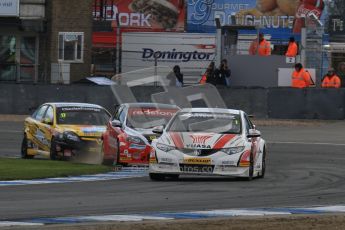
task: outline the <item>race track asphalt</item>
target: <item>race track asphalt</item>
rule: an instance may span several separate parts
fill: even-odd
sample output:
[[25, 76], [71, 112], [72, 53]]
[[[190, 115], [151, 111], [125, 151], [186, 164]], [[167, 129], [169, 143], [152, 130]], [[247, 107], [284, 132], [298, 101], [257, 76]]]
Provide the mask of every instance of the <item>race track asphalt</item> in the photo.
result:
[[[267, 172], [265, 179], [257, 179], [249, 182], [235, 179], [188, 177], [184, 177], [177, 181], [151, 182], [148, 177], [127, 179], [112, 181], [74, 183], [65, 184], [33, 185], [1, 187], [0, 192], [0, 220], [77, 215], [143, 213], [162, 211], [178, 211], [267, 207], [298, 207], [318, 205], [327, 205], [344, 204], [345, 178], [345, 149], [344, 134], [345, 122], [327, 122], [319, 124], [310, 124], [303, 126], [270, 126], [258, 127], [262, 132], [264, 138], [269, 142], [268, 147]], [[2, 156], [19, 156], [21, 133], [6, 133], [5, 130], [21, 130], [21, 123], [1, 122], [0, 127], [0, 148]]]

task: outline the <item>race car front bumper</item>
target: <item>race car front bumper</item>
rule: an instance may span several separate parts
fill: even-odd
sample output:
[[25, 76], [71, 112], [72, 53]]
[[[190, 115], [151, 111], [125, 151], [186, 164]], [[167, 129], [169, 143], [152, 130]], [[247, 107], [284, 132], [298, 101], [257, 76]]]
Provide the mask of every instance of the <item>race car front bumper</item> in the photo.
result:
[[99, 154], [101, 150], [101, 140], [102, 139], [94, 137], [96, 138], [82, 138], [81, 137], [79, 141], [74, 141], [63, 139], [58, 138], [54, 140], [56, 145], [56, 150], [58, 154], [63, 156], [66, 157], [73, 157], [81, 155], [90, 154]]
[[216, 153], [211, 157], [190, 157], [176, 151], [170, 154], [165, 152], [157, 151], [155, 154], [155, 158], [150, 158], [149, 173], [166, 174], [193, 175], [218, 176], [241, 177], [248, 177], [249, 173], [249, 167], [237, 166], [241, 154], [232, 155], [228, 155], [221, 153]]
[[220, 176], [243, 177], [248, 177], [249, 173], [249, 167], [241, 167], [222, 165], [208, 165], [186, 164], [174, 164], [158, 163], [154, 164], [150, 163], [149, 170], [150, 173], [167, 174], [190, 175]]

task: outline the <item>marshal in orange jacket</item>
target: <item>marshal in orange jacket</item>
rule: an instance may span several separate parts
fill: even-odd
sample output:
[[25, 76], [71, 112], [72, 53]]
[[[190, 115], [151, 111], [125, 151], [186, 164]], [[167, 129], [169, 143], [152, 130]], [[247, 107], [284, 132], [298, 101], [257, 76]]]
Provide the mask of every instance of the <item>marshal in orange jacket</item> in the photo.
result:
[[298, 46], [296, 42], [289, 42], [288, 48], [286, 53], [285, 56], [288, 57], [296, 57], [296, 56], [298, 52]]
[[297, 88], [305, 88], [310, 86], [311, 84], [311, 78], [309, 73], [303, 68], [299, 71], [297, 71], [295, 70], [292, 74], [292, 87]]
[[322, 88], [340, 88], [341, 86], [341, 81], [339, 77], [335, 74], [331, 76], [327, 76], [323, 79], [322, 84]]
[[257, 44], [258, 42], [256, 38], [251, 44], [249, 50], [249, 54], [252, 55], [256, 55], [257, 52], [259, 56], [267, 56], [271, 55], [271, 51], [270, 42], [269, 42], [264, 39], [259, 43], [259, 47]]

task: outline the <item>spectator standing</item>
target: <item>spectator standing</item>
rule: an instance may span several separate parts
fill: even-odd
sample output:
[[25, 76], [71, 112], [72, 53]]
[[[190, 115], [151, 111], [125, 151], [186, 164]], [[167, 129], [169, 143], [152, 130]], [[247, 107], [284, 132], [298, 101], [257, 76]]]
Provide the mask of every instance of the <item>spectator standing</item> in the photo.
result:
[[254, 55], [258, 54], [260, 56], [267, 56], [271, 55], [271, 51], [270, 42], [269, 43], [266, 39], [265, 41], [264, 35], [263, 33], [259, 33], [259, 42], [258, 39], [253, 40], [251, 44], [249, 49], [249, 53], [250, 55]]
[[295, 63], [295, 69], [292, 74], [292, 87], [295, 88], [304, 88], [309, 87], [312, 83], [310, 74], [304, 69], [301, 63], [297, 63], [296, 65]]
[[340, 62], [338, 65], [337, 71], [339, 78], [340, 76], [341, 83], [341, 87], [345, 87], [345, 62]]
[[200, 84], [211, 83], [212, 85], [212, 79], [214, 76], [215, 63], [212, 60], [208, 66], [205, 72], [202, 76], [200, 81], [199, 82]]
[[218, 76], [216, 74], [215, 63], [212, 61], [209, 65], [206, 71], [206, 82], [213, 85], [217, 85], [218, 83], [218, 79], [217, 81]]
[[341, 86], [341, 81], [339, 77], [340, 76], [337, 76], [334, 69], [332, 68], [331, 67], [328, 71], [327, 75], [323, 78], [322, 83], [322, 88], [340, 88]]
[[183, 74], [182, 74], [179, 66], [177, 65], [175, 65], [173, 69], [174, 74], [176, 79], [176, 86], [179, 87], [183, 87]]
[[224, 58], [221, 62], [221, 63], [218, 70], [217, 71], [216, 75], [218, 75], [218, 80], [220, 85], [225, 85], [230, 86], [230, 83], [231, 71], [228, 66], [227, 60], [225, 59]]
[[298, 52], [298, 46], [296, 42], [295, 41], [294, 37], [290, 37], [287, 51], [285, 55], [287, 57], [296, 57], [296, 56]]

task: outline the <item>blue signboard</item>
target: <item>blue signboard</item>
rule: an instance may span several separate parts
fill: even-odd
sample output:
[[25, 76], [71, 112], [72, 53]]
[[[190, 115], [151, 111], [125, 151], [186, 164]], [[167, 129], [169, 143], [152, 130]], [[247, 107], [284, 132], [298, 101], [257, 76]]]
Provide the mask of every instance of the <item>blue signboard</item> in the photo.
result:
[[254, 25], [259, 26], [261, 31], [271, 35], [273, 39], [285, 39], [292, 35], [292, 31], [294, 24], [294, 20], [298, 10], [303, 11], [305, 7], [299, 1], [283, 0], [278, 5], [276, 0], [188, 0], [187, 17], [187, 32], [196, 32], [215, 33], [215, 17], [219, 17], [220, 21], [222, 25], [230, 25], [235, 22], [238, 25]]

